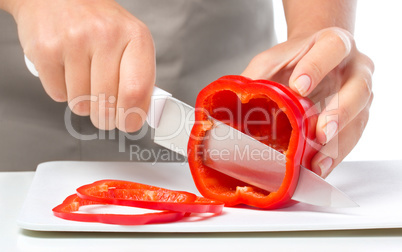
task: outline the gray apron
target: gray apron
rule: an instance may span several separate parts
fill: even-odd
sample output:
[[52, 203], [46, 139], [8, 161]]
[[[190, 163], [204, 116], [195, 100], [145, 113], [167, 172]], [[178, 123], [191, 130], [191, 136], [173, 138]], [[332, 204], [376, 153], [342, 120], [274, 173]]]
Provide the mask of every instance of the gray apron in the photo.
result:
[[[240, 74], [254, 56], [272, 46], [275, 42], [273, 26], [272, 3], [267, 0], [168, 0], [118, 0], [119, 3], [147, 25], [151, 31], [155, 42], [157, 63], [157, 85], [170, 92], [176, 97], [193, 106], [198, 92], [208, 84], [221, 76], [229, 74]], [[54, 160], [143, 161], [178, 161], [184, 159], [152, 143], [150, 129], [146, 124], [138, 133], [126, 134], [117, 130], [109, 131], [101, 131], [92, 126], [88, 117], [69, 116], [67, 122], [72, 127], [67, 127], [64, 117], [67, 109], [66, 103], [55, 103], [45, 93], [38, 78], [31, 75], [25, 66], [15, 23], [11, 16], [4, 11], [0, 11], [0, 170], [6, 171], [27, 170], [34, 170], [39, 163]], [[93, 140], [82, 140], [89, 137]]]

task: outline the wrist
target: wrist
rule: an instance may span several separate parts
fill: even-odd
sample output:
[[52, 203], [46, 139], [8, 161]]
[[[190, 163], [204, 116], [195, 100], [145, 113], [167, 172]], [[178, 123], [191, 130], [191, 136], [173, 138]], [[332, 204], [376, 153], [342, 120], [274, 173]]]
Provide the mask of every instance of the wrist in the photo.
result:
[[18, 11], [19, 7], [23, 1], [24, 0], [0, 0], [0, 9], [1, 9], [9, 13], [15, 18]]
[[292, 27], [295, 29], [289, 29], [287, 35], [288, 40], [295, 39], [301, 39], [309, 37], [314, 34], [315, 34], [320, 31], [327, 29], [339, 29], [344, 30], [348, 32], [353, 35], [353, 29], [340, 25], [332, 24], [328, 24], [324, 25], [316, 25], [300, 27]]
[[285, 0], [283, 1], [288, 31], [288, 38], [306, 37], [307, 36], [315, 33], [321, 30], [332, 27], [337, 27], [348, 31], [353, 34], [354, 30], [354, 26], [356, 6], [356, 0], [341, 0], [337, 1], [327, 0], [326, 1], [320, 0], [306, 0], [302, 1], [294, 0]]

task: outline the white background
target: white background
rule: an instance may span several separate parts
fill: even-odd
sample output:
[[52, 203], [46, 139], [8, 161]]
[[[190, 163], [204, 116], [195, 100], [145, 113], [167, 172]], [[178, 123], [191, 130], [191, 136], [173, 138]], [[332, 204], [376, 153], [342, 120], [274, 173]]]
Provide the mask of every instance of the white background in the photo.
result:
[[[370, 57], [375, 62], [375, 72], [373, 78], [373, 84], [374, 100], [370, 110], [370, 119], [363, 136], [355, 148], [348, 156], [345, 160], [390, 160], [401, 159], [402, 145], [402, 120], [401, 116], [402, 92], [402, 78], [398, 75], [402, 73], [402, 66], [401, 62], [402, 56], [402, 34], [400, 27], [402, 24], [402, 2], [393, 0], [363, 0], [358, 1], [357, 10], [355, 34], [355, 39], [359, 50]], [[279, 42], [286, 41], [286, 25], [283, 13], [282, 1], [274, 0], [275, 26], [277, 33]]]

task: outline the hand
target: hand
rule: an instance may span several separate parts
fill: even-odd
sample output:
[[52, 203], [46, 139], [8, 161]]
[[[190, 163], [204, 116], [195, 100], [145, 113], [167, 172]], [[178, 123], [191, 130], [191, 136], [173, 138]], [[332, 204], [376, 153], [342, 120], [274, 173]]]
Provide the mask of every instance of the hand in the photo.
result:
[[138, 130], [144, 122], [155, 80], [155, 55], [152, 37], [146, 26], [119, 5], [113, 0], [38, 0], [34, 1], [23, 1], [16, 5], [13, 14], [18, 26], [20, 41], [26, 55], [33, 63], [39, 73], [39, 77], [47, 94], [56, 101], [61, 102], [68, 101], [71, 110], [78, 115], [90, 115], [91, 120], [95, 126], [101, 129], [109, 130], [116, 127], [124, 131], [132, 132]]
[[289, 85], [291, 89], [303, 96], [307, 96], [314, 102], [323, 107], [318, 119], [316, 133], [318, 141], [324, 145], [312, 160], [312, 170], [324, 178], [337, 166], [354, 147], [360, 138], [367, 123], [369, 115], [369, 109], [373, 99], [372, 88], [372, 76], [374, 69], [373, 63], [368, 57], [357, 50], [352, 34], [345, 30], [338, 28], [327, 28], [310, 35], [296, 37], [263, 52], [256, 56], [250, 63], [242, 75], [255, 79], [268, 79]]

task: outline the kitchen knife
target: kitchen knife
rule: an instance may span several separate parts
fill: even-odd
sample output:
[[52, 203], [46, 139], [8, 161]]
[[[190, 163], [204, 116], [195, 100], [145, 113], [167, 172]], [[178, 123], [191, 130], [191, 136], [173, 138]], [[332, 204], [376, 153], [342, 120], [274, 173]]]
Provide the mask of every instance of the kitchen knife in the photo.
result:
[[[243, 133], [221, 122], [211, 118], [213, 125], [212, 129], [207, 132], [204, 142], [204, 164], [218, 171], [237, 179], [271, 192], [277, 191], [285, 175], [286, 158], [283, 154]], [[194, 115], [195, 109], [179, 100], [175, 99], [167, 92], [155, 87], [147, 120], [150, 126], [155, 128], [153, 138], [154, 142], [164, 147], [181, 154], [187, 157], [187, 145], [195, 119]], [[358, 205], [345, 194], [305, 167], [301, 166], [299, 180], [292, 199], [301, 202], [318, 206], [337, 207], [352, 207]]]
[[[285, 175], [286, 158], [283, 154], [243, 133], [223, 123], [211, 118], [213, 125], [212, 129], [207, 132], [204, 142], [204, 164], [225, 174], [268, 191], [273, 192], [279, 188]], [[187, 145], [192, 127], [195, 122], [194, 115], [195, 109], [188, 105], [172, 97], [171, 94], [155, 86], [152, 96], [147, 118], [148, 124], [155, 129], [153, 137], [155, 143], [187, 157]], [[330, 184], [314, 173], [300, 165], [299, 181], [291, 199], [301, 202], [318, 206], [339, 207], [352, 207], [358, 205], [340, 190]], [[32, 75], [39, 76], [33, 64], [25, 56], [25, 62]]]

